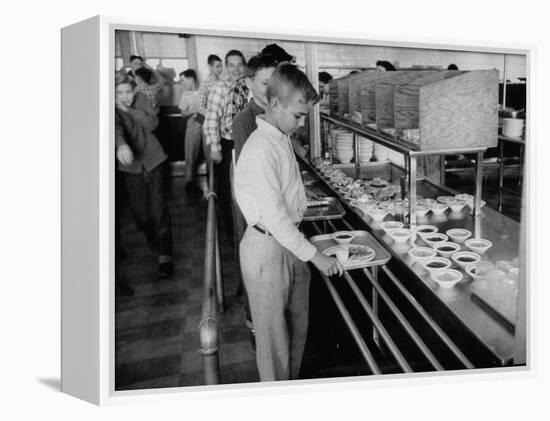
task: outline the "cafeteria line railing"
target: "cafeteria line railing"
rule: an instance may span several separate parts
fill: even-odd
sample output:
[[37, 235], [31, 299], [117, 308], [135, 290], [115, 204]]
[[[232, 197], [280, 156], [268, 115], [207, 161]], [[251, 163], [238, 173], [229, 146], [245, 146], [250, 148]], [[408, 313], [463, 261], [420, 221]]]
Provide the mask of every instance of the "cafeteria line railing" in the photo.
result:
[[215, 184], [213, 167], [214, 163], [210, 160], [208, 172], [209, 176], [207, 198], [208, 202], [206, 236], [203, 289], [202, 316], [199, 326], [200, 340], [205, 381], [207, 385], [220, 383], [219, 338], [219, 329], [218, 312], [223, 312], [224, 304], [223, 281], [217, 227], [217, 195], [215, 191]]
[[[397, 305], [381, 286], [378, 280], [379, 267], [414, 309], [426, 322], [430, 328], [434, 332], [461, 363], [467, 369], [475, 368], [473, 364], [453, 341], [408, 291], [386, 265], [381, 265], [361, 270], [372, 287], [372, 303], [369, 302], [348, 271], [344, 271], [344, 278], [372, 324], [372, 340], [380, 349], [382, 340], [392, 355], [402, 372], [409, 373], [414, 371], [401, 350], [390, 334], [382, 319], [378, 316], [379, 300], [382, 300], [401, 326], [433, 368], [437, 371], [446, 370], [430, 349], [419, 333], [409, 322]], [[368, 347], [366, 338], [362, 335], [348, 308], [335, 288], [332, 278], [321, 275], [327, 288], [370, 371], [374, 374], [383, 374], [382, 369], [374, 357], [373, 351]], [[333, 232], [338, 230], [332, 221], [326, 221], [322, 228], [315, 222], [311, 222], [313, 229], [319, 234], [326, 233], [324, 228], [328, 226]], [[355, 229], [344, 218], [343, 222], [349, 230]]]

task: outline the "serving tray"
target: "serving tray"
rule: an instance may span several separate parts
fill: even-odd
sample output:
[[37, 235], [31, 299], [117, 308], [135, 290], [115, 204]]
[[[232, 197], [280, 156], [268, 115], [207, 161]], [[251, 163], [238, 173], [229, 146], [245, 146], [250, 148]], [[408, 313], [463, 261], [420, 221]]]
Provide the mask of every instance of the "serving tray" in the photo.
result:
[[323, 206], [316, 206], [308, 207], [305, 212], [303, 217], [303, 221], [316, 221], [327, 220], [340, 219], [344, 216], [346, 212], [339, 200], [333, 197], [326, 197], [322, 199], [325, 200], [329, 203]]
[[[374, 258], [366, 262], [347, 263], [343, 266], [345, 270], [350, 270], [382, 265], [387, 263], [391, 257], [390, 253], [369, 233], [366, 231], [358, 230], [356, 231], [349, 231], [355, 235], [355, 236], [349, 244], [352, 245], [364, 245], [374, 250], [375, 254]], [[311, 237], [309, 240], [318, 250], [321, 253], [330, 248], [339, 245], [332, 237], [333, 234], [325, 234]]]

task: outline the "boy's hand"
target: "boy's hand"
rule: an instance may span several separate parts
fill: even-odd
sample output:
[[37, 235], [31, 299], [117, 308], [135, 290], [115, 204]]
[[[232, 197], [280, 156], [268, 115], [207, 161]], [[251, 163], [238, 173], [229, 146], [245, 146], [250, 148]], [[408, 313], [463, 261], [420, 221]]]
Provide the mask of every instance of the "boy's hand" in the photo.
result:
[[336, 258], [331, 257], [323, 255], [318, 252], [317, 251], [311, 261], [320, 272], [326, 276], [332, 276], [337, 274], [340, 276], [342, 276], [344, 270], [342, 266]]
[[221, 162], [222, 160], [222, 155], [221, 151], [212, 151], [211, 154], [211, 159], [217, 164]]
[[124, 165], [130, 165], [133, 161], [133, 153], [129, 146], [127, 145], [122, 145], [117, 148], [116, 155], [118, 160]]

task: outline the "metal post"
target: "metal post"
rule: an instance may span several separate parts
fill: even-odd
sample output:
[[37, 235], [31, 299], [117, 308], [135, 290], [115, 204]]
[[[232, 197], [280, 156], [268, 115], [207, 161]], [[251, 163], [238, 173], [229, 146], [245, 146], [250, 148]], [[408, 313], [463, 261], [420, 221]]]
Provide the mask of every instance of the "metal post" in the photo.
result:
[[474, 202], [474, 217], [480, 217], [481, 215], [482, 186], [483, 176], [483, 152], [478, 152], [476, 162], [476, 184]]
[[413, 230], [416, 226], [416, 199], [417, 187], [416, 183], [417, 175], [417, 157], [413, 155], [409, 155], [409, 224]]
[[499, 162], [498, 169], [498, 179], [499, 177], [498, 186], [498, 202], [497, 204], [499, 212], [502, 212], [502, 200], [503, 196], [502, 192], [504, 179], [504, 141], [500, 139], [498, 141], [498, 158]]
[[[310, 161], [320, 156], [321, 147], [320, 140], [320, 108], [318, 103], [311, 110], [309, 114], [310, 151]], [[318, 91], [318, 64], [317, 43], [307, 42], [305, 43], [306, 73], [309, 80], [315, 89]]]
[[359, 151], [359, 146], [358, 135], [354, 132], [353, 132], [354, 152], [355, 173], [355, 178], [359, 178], [360, 176], [360, 172]]
[[445, 186], [446, 180], [446, 173], [445, 175], [446, 168], [445, 159], [445, 155], [440, 155], [440, 184], [441, 186]]

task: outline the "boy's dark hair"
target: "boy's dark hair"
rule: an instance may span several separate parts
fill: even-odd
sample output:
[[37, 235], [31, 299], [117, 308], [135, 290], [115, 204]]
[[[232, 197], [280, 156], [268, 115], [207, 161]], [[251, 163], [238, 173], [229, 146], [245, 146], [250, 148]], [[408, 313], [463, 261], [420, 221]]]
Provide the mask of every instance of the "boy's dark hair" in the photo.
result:
[[192, 78], [194, 81], [196, 85], [197, 82], [197, 75], [195, 70], [193, 69], [188, 69], [184, 71], [183, 70], [180, 74], [179, 72], [180, 79], [181, 77]]
[[241, 57], [244, 65], [246, 65], [246, 60], [242, 52], [238, 50], [234, 49], [232, 49], [226, 54], [225, 59], [225, 64], [227, 65], [228, 62], [228, 58], [231, 56], [237, 56]]
[[376, 66], [381, 66], [385, 68], [387, 72], [388, 71], [396, 71], [396, 69], [393, 64], [388, 61], [382, 60], [380, 60], [376, 62]]
[[266, 95], [268, 102], [273, 98], [278, 97], [284, 104], [292, 91], [298, 91], [302, 93], [306, 103], [311, 104], [315, 104], [320, 101], [320, 96], [313, 87], [306, 75], [295, 66], [290, 64], [284, 64], [277, 67], [268, 83]]
[[134, 88], [136, 87], [136, 83], [134, 79], [128, 75], [124, 74], [116, 74], [115, 77], [115, 87], [122, 84], [128, 84], [132, 86]]
[[207, 59], [207, 61], [208, 65], [212, 65], [217, 61], [222, 62], [221, 58], [217, 55], [213, 54], [210, 54]]
[[129, 61], [131, 62], [137, 59], [142, 60], [140, 61], [144, 61], [144, 60], [140, 55], [131, 55]]
[[277, 67], [277, 63], [274, 58], [274, 57], [269, 54], [259, 54], [252, 57], [249, 61], [247, 65], [246, 72], [246, 76], [250, 78], [254, 77], [258, 71], [267, 68], [273, 68]]
[[330, 82], [333, 78], [328, 72], [324, 71], [320, 72], [319, 71], [318, 77], [320, 82], [324, 83], [326, 84]]
[[260, 54], [270, 54], [275, 60], [277, 64], [286, 61], [291, 62], [295, 57], [289, 54], [281, 47], [274, 43], [268, 45], [261, 50]]
[[150, 69], [143, 67], [136, 70], [135, 71], [135, 75], [141, 78], [146, 84], [150, 84], [153, 76], [153, 72]]
[[446, 69], [449, 70], [459, 70], [458, 66], [455, 64], [449, 64], [448, 68]]

